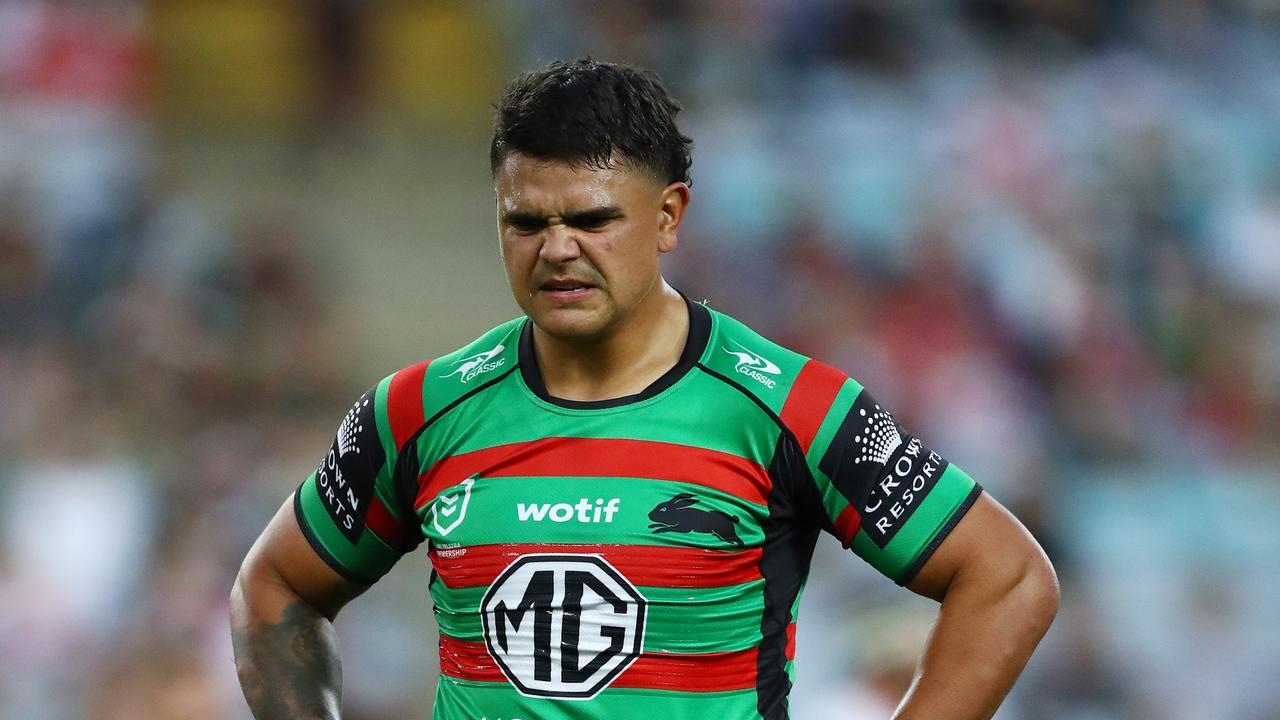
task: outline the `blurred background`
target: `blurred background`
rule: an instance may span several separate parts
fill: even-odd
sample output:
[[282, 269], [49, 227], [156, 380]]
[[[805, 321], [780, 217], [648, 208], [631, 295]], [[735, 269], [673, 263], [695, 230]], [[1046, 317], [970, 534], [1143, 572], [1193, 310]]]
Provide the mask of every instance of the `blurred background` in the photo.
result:
[[[586, 54], [655, 68], [687, 106], [681, 123], [695, 139], [693, 203], [667, 275], [679, 288], [860, 379], [920, 437], [968, 470], [1033, 529], [1055, 561], [1064, 591], [1059, 618], [999, 715], [999, 719], [1280, 719], [1280, 99], [1280, 3], [1270, 0], [667, 0], [644, 2], [312, 0], [0, 0], [0, 585], [0, 718], [248, 718], [232, 668], [226, 598], [242, 555], [283, 499], [319, 461], [350, 401], [389, 371], [450, 350], [517, 312], [499, 266], [487, 158], [490, 106], [510, 76], [549, 60]], [[887, 718], [908, 680], [936, 606], [894, 586], [824, 537], [801, 611], [793, 718]], [[437, 664], [424, 557], [412, 556], [340, 617], [349, 719], [428, 717]]]

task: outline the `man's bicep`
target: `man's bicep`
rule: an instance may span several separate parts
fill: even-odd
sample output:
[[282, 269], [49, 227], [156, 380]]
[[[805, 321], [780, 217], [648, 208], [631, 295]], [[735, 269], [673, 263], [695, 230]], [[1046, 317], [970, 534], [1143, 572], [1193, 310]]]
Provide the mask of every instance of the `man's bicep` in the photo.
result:
[[[334, 571], [356, 584], [369, 585], [375, 582], [422, 539], [411, 512], [396, 489], [396, 467], [399, 456], [388, 426], [387, 398], [390, 382], [388, 377], [361, 396], [350, 408], [340, 424], [329, 449], [322, 457], [315, 470], [298, 488], [291, 501], [296, 523], [313, 551]], [[416, 456], [411, 448], [407, 455]]]
[[907, 587], [918, 594], [940, 601], [955, 577], [963, 570], [993, 576], [1018, 576], [1029, 563], [1048, 563], [1036, 540], [1018, 519], [985, 491], [979, 497], [927, 560]]
[[368, 585], [356, 582], [337, 572], [314, 548], [303, 532], [295, 509], [295, 499], [292, 494], [277, 512], [257, 540], [246, 558], [242, 571], [245, 580], [257, 584], [259, 589], [295, 595], [331, 619], [342, 606], [366, 590]]
[[897, 583], [907, 585], [980, 494], [982, 490], [970, 476], [906, 430], [856, 381], [848, 380], [836, 394], [805, 455], [828, 530], [866, 562]]

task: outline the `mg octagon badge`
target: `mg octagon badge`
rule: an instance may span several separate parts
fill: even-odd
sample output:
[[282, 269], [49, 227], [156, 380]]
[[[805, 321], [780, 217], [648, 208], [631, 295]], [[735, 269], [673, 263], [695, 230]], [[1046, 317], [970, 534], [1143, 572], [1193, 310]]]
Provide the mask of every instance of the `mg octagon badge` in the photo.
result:
[[642, 651], [646, 616], [647, 601], [621, 573], [600, 556], [583, 554], [530, 554], [519, 557], [500, 573], [483, 597], [481, 611], [487, 651], [519, 693], [529, 696], [585, 700], [594, 697], [632, 664]]

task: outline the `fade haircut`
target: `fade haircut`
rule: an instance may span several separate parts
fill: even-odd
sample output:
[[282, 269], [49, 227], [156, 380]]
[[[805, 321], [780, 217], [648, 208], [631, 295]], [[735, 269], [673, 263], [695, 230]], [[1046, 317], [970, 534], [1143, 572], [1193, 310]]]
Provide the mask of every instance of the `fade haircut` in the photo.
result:
[[680, 133], [674, 118], [682, 108], [655, 73], [618, 63], [599, 62], [585, 57], [568, 63], [557, 61], [512, 80], [495, 110], [494, 131], [490, 151], [491, 174], [495, 174], [506, 157], [512, 153], [599, 169], [621, 165], [644, 172], [665, 183], [689, 181], [692, 139]]

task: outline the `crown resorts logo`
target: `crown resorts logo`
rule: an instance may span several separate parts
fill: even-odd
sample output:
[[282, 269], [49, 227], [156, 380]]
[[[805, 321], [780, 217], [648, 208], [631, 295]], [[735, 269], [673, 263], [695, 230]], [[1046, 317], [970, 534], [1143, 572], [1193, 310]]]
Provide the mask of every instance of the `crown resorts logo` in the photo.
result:
[[338, 456], [342, 457], [352, 452], [359, 454], [359, 448], [356, 442], [357, 435], [363, 431], [363, 426], [358, 414], [359, 410], [368, 406], [369, 400], [362, 396], [349, 410], [343, 419], [337, 433]]
[[493, 359], [505, 350], [504, 344], [499, 344], [490, 350], [466, 357], [455, 361], [455, 369], [440, 377], [445, 378], [458, 374], [463, 384], [469, 383], [473, 378], [504, 366], [506, 358]]
[[340, 530], [352, 543], [356, 542], [363, 527], [363, 498], [360, 492], [344, 475], [343, 468], [352, 469], [352, 462], [359, 462], [350, 456], [361, 454], [360, 437], [365, 430], [364, 415], [369, 409], [369, 400], [366, 393], [348, 411], [341, 422], [332, 445], [315, 473], [316, 489], [324, 506]]
[[910, 520], [947, 468], [946, 461], [898, 426], [890, 413], [879, 405], [865, 392], [861, 392], [837, 432], [837, 437], [845, 439], [833, 443], [818, 465], [835, 482], [859, 486], [864, 497], [859, 505], [860, 529], [877, 547], [884, 548]]
[[861, 432], [854, 438], [854, 442], [861, 446], [856, 462], [860, 463], [867, 462], [884, 465], [895, 451], [901, 446], [902, 440], [896, 424], [890, 414], [875, 403], [874, 410], [869, 414], [867, 408], [859, 408], [859, 413], [867, 421]]

